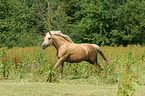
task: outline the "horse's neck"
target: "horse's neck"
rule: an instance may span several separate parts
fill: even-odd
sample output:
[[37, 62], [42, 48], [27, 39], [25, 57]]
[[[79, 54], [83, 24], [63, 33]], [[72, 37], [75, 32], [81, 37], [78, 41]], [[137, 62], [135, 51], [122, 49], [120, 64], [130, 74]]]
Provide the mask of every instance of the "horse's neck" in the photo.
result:
[[54, 36], [53, 39], [53, 41], [54, 39], [53, 44], [58, 51], [60, 47], [69, 42], [63, 38], [58, 36]]

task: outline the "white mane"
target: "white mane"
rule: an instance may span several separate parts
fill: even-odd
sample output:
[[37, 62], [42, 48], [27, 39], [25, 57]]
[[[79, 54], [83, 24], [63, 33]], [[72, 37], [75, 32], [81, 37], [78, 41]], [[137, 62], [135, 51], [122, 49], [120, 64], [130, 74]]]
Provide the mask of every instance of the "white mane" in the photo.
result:
[[[71, 42], [73, 42], [69, 36], [62, 33], [61, 33], [60, 29], [59, 31], [50, 31], [51, 34], [60, 36], [67, 40]], [[50, 35], [49, 32], [45, 35]]]

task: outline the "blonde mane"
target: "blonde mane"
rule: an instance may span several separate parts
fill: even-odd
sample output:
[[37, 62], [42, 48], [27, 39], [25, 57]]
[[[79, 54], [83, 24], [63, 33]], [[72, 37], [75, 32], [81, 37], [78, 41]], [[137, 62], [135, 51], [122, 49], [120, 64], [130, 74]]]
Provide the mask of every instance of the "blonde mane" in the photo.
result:
[[[69, 36], [62, 33], [60, 32], [62, 31], [50, 31], [51, 34], [63, 37], [64, 39], [70, 42], [73, 42]], [[45, 35], [50, 35], [49, 32]]]

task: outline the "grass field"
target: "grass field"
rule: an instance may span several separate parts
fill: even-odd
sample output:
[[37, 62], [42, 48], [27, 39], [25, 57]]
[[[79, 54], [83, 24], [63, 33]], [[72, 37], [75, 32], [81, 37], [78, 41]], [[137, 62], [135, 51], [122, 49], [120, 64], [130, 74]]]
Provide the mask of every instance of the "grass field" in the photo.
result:
[[[99, 85], [94, 85], [74, 84], [68, 84], [64, 83], [65, 80], [60, 83], [56, 83], [40, 82], [23, 82], [25, 81], [18, 82], [7, 80], [9, 81], [0, 82], [0, 96], [117, 96], [117, 85], [108, 85], [110, 84], [105, 85], [97, 84]], [[145, 96], [145, 86], [137, 86], [136, 89], [135, 96]], [[69, 82], [71, 82], [70, 80]], [[77, 80], [76, 81], [77, 83]]]
[[[15, 47], [11, 49], [4, 48], [0, 48], [0, 96], [10, 96], [12, 95], [17, 96], [21, 95], [28, 96], [33, 96], [62, 95], [75, 95], [108, 96], [133, 96], [131, 95], [141, 96], [145, 95], [145, 46], [130, 46], [125, 47], [122, 46], [118, 47], [111, 47], [107, 46], [101, 47], [106, 56], [110, 59], [111, 63], [108, 65], [99, 55], [99, 62], [104, 69], [100, 74], [97, 68], [92, 65], [88, 64], [87, 62], [83, 62], [75, 64], [65, 63], [64, 66], [63, 79], [61, 80], [58, 79], [60, 71], [59, 67], [54, 70], [50, 70], [55, 64], [57, 62], [56, 51], [54, 47], [50, 47], [44, 50], [38, 47], [27, 47], [21, 48]], [[46, 76], [49, 75], [49, 77]]]

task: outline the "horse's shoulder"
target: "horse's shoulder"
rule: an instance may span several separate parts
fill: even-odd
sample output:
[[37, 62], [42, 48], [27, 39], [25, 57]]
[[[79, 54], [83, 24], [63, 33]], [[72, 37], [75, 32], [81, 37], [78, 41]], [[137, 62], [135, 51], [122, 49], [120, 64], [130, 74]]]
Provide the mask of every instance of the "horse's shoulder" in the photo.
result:
[[68, 54], [69, 48], [70, 45], [68, 44], [64, 44], [66, 45], [63, 45], [59, 48], [58, 53], [58, 57], [60, 57], [66, 54]]

